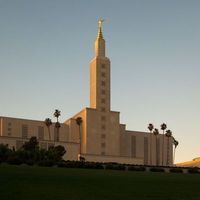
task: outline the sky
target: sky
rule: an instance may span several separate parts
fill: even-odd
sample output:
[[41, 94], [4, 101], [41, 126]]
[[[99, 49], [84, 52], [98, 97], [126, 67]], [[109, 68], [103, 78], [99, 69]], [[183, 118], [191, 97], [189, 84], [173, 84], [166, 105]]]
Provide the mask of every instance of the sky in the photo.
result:
[[160, 123], [167, 122], [168, 129], [172, 130], [174, 136], [179, 142], [176, 155], [176, 162], [186, 161], [200, 156], [200, 131], [199, 127], [200, 117], [200, 11], [200, 4], [199, 0], [113, 0], [83, 0], [0, 0], [0, 116], [43, 120], [48, 117], [53, 118], [53, 113], [55, 109], [61, 110], [61, 121], [68, 119], [85, 107], [89, 107], [89, 63], [94, 56], [94, 43], [97, 33], [97, 22], [99, 18], [105, 19], [103, 34], [106, 41], [106, 55], [111, 59], [111, 108], [115, 111], [120, 111], [120, 122], [126, 124], [127, 130], [147, 131], [148, 123], [153, 123], [155, 127], [160, 128]]

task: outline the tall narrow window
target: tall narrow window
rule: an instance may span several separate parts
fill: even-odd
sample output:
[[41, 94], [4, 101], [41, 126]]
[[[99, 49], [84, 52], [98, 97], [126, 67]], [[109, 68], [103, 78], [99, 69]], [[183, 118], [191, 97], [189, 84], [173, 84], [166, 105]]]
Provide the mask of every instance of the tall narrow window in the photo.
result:
[[105, 86], [105, 81], [101, 81], [101, 85], [104, 86]]
[[27, 137], [28, 139], [28, 125], [22, 125], [22, 138], [26, 139]]
[[101, 111], [104, 112], [105, 112], [106, 108], [105, 110], [105, 107], [101, 107]]
[[101, 116], [101, 120], [104, 121], [106, 120], [106, 117], [105, 116]]
[[12, 125], [10, 121], [8, 124], [8, 130], [7, 128], [8, 134], [8, 136], [11, 136], [12, 128], [12, 126], [10, 125]]
[[161, 165], [160, 160], [160, 140], [158, 137], [156, 140], [156, 163], [157, 165]]
[[107, 129], [106, 128], [105, 124], [102, 124], [101, 129], [103, 130]]
[[104, 96], [106, 94], [105, 90], [101, 90], [101, 92]]
[[105, 104], [103, 103], [105, 103], [105, 99], [101, 99], [101, 103]]
[[146, 137], [144, 137], [144, 164], [147, 165], [148, 163], [148, 138]]
[[102, 72], [101, 75], [102, 77], [106, 77], [106, 73], [104, 72]]
[[106, 135], [105, 134], [101, 134], [101, 138], [104, 139], [106, 138]]
[[136, 136], [131, 136], [131, 153], [132, 157], [134, 157], [135, 159], [136, 155]]
[[101, 147], [104, 148], [105, 148], [106, 144], [105, 146], [105, 143], [101, 143]]
[[105, 69], [105, 64], [103, 64], [101, 65], [102, 69]]
[[38, 139], [40, 140], [44, 140], [44, 127], [40, 126], [38, 128]]

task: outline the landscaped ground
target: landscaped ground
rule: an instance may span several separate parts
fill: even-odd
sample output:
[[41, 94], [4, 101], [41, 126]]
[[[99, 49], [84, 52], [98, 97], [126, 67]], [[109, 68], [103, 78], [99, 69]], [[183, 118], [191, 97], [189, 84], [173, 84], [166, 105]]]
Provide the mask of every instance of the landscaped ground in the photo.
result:
[[200, 174], [181, 174], [150, 172], [136, 172], [132, 171], [128, 172], [124, 171], [99, 170], [87, 169], [78, 169], [39, 167], [18, 166], [0, 165], [0, 200], [13, 200], [17, 199], [22, 200], [81, 200], [125, 200], [134, 199], [141, 200], [145, 199], [160, 200], [200, 200]]

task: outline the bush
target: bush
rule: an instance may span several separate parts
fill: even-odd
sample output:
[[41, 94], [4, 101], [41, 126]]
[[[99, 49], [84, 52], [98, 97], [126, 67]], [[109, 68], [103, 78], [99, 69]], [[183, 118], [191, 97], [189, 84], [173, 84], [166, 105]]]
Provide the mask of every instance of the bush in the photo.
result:
[[51, 160], [42, 160], [44, 161], [40, 161], [37, 163], [39, 167], [40, 166], [51, 167], [57, 164], [53, 161]]
[[190, 168], [189, 170], [188, 168], [188, 173], [190, 173], [195, 174], [200, 173], [199, 170], [199, 168]]
[[61, 162], [57, 162], [57, 167], [68, 167], [66, 162], [64, 161], [59, 161]]
[[10, 158], [7, 159], [7, 163], [13, 165], [21, 165], [23, 163], [21, 159], [19, 158], [17, 154], [14, 154], [8, 157]]
[[61, 162], [57, 162], [57, 166], [59, 167], [74, 168], [80, 168], [95, 169], [103, 169], [103, 167], [102, 163], [93, 162], [89, 162], [73, 161], [59, 161]]
[[62, 161], [58, 162], [58, 164], [59, 167], [76, 168], [84, 168], [84, 162], [76, 161]]
[[162, 172], [166, 171], [162, 168], [158, 168], [154, 167], [149, 169], [151, 170], [149, 171], [154, 172]]
[[8, 145], [0, 144], [0, 162], [6, 162], [9, 157], [11, 156], [12, 152], [12, 150], [8, 148]]
[[145, 167], [141, 166], [130, 166], [129, 165], [128, 170], [133, 171], [145, 171], [147, 169]]
[[[119, 170], [125, 170], [125, 165], [119, 164], [106, 164], [105, 167], [106, 165], [106, 169]], [[103, 167], [103, 166], [102, 165], [102, 167]]]
[[84, 168], [91, 169], [103, 169], [103, 165], [101, 163], [91, 162], [85, 162], [84, 164]]
[[171, 168], [170, 171], [172, 173], [183, 173], [183, 170], [180, 168]]

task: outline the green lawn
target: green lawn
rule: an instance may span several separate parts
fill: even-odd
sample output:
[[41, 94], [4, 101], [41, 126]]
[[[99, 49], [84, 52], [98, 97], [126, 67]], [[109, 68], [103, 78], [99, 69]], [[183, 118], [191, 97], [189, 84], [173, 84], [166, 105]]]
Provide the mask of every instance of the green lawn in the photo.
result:
[[160, 200], [200, 200], [200, 174], [179, 174], [151, 172], [132, 172], [120, 171], [102, 170], [82, 169], [78, 169], [39, 167], [18, 166], [0, 165], [0, 200], [12, 200], [16, 199], [23, 200], [63, 200], [91, 200], [125, 200], [134, 199], [141, 200], [145, 199]]

